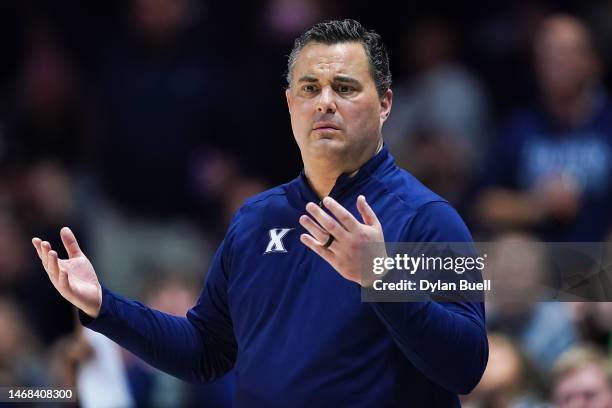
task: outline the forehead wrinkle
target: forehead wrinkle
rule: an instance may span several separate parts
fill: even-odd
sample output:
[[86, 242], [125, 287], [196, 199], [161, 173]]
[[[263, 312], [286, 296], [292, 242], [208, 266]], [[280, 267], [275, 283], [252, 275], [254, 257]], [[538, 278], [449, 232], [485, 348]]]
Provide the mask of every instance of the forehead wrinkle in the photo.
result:
[[322, 62], [317, 64], [313, 67], [313, 71], [318, 74], [332, 77], [345, 70], [347, 68], [341, 63], [334, 63], [336, 62], [328, 63]]
[[[319, 62], [314, 64], [311, 68], [306, 70], [306, 73], [300, 78], [307, 79], [322, 76], [329, 77], [329, 79], [334, 81], [343, 80], [351, 81], [353, 80], [363, 73], [362, 67], [360, 67], [352, 61], [345, 64], [343, 62], [345, 61], [340, 61], [336, 62]], [[366, 71], [364, 74], [369, 74]]]

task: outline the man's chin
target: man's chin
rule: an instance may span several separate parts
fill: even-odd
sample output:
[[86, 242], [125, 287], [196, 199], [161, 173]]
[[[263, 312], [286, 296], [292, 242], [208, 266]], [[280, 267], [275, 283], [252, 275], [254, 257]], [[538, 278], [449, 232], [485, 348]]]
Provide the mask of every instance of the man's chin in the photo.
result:
[[323, 152], [336, 152], [338, 153], [344, 151], [346, 147], [346, 145], [344, 141], [337, 137], [328, 137], [326, 136], [317, 138], [311, 141], [311, 148], [318, 151]]

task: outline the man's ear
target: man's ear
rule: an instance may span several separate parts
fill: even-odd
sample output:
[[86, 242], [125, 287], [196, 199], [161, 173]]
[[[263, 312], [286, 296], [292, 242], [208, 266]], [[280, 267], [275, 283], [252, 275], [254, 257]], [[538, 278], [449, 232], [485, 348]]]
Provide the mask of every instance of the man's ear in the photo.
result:
[[290, 115], [291, 113], [291, 109], [292, 97], [291, 93], [290, 88], [287, 88], [285, 91], [286, 101], [287, 99], [287, 104], [289, 111]]
[[385, 93], [381, 98], [380, 100], [381, 106], [381, 110], [380, 117], [382, 122], [383, 122], [389, 117], [391, 110], [393, 95], [392, 89], [388, 89]]

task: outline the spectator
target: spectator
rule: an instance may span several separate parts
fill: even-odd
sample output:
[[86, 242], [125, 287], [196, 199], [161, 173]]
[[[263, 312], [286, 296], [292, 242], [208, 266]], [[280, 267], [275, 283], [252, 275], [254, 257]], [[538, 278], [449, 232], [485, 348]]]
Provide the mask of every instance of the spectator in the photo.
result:
[[0, 340], [0, 385], [42, 386], [46, 383], [41, 364], [42, 360], [29, 327], [26, 325], [26, 321], [15, 303], [7, 297], [0, 296]]
[[566, 15], [554, 15], [544, 20], [536, 37], [534, 51], [536, 72], [540, 87], [540, 99], [538, 105], [512, 116], [505, 127], [496, 149], [492, 154], [486, 177], [487, 188], [479, 200], [477, 212], [482, 224], [492, 229], [509, 228], [525, 228], [535, 232], [546, 241], [601, 241], [611, 225], [612, 214], [609, 210], [612, 196], [612, 108], [605, 92], [599, 83], [600, 67], [587, 27], [577, 18]]
[[27, 47], [21, 62], [21, 72], [16, 81], [12, 116], [7, 129], [8, 143], [8, 160], [12, 165], [26, 166], [46, 161], [58, 161], [65, 170], [74, 170], [76, 166], [82, 165], [85, 157], [86, 125], [86, 118], [80, 93], [80, 85], [77, 72], [51, 25], [41, 20], [33, 20], [27, 31]]
[[591, 343], [610, 353], [612, 353], [612, 302], [574, 302], [568, 303], [574, 320], [574, 324], [580, 332], [582, 338], [587, 339]]
[[554, 403], [560, 408], [612, 408], [612, 365], [608, 359], [596, 349], [585, 346], [568, 350], [558, 361], [553, 372], [553, 395]]
[[[219, 148], [231, 143], [233, 120], [227, 119], [230, 110], [223, 99], [231, 94], [231, 83], [216, 66], [200, 24], [203, 11], [194, 0], [132, 0], [127, 4], [125, 25], [108, 39], [109, 45], [100, 55], [102, 62], [97, 73], [101, 118], [100, 145], [96, 152], [96, 188], [101, 194], [92, 201], [88, 213], [95, 256], [100, 258], [110, 286], [123, 288], [133, 296], [137, 295], [150, 270], [163, 269], [171, 265], [189, 275], [198, 273], [210, 255], [206, 241], [223, 218], [217, 200], [219, 193], [214, 187], [227, 185], [224, 180], [216, 180], [217, 184], [201, 185], [201, 174], [210, 172], [208, 166], [221, 164], [217, 178], [235, 174], [235, 162], [224, 156], [220, 161], [209, 160]], [[216, 110], [225, 111], [225, 117]]]
[[478, 80], [455, 56], [455, 35], [447, 23], [435, 20], [427, 20], [419, 23], [405, 35], [403, 51], [407, 65], [415, 72], [415, 79], [399, 83], [394, 89], [394, 101], [392, 113], [385, 126], [385, 139], [399, 164], [406, 168], [436, 192], [455, 204], [460, 204], [473, 175], [478, 168], [486, 146], [488, 114], [485, 94]]
[[[229, 109], [222, 99], [231, 93], [228, 83], [214, 65], [212, 53], [207, 50], [206, 38], [198, 29], [199, 13], [195, 2], [188, 0], [133, 0], [129, 2], [126, 28], [110, 40], [111, 45], [102, 55], [103, 62], [98, 74], [103, 128], [97, 166], [104, 190], [116, 206], [127, 215], [163, 220], [194, 215], [197, 201], [191, 176], [195, 164], [206, 165], [206, 161], [198, 161], [195, 153], [228, 143], [232, 133], [232, 121], [227, 118]], [[217, 109], [226, 109], [224, 117]], [[107, 165], [110, 157], [114, 165]], [[196, 213], [203, 213], [200, 206]]]
[[577, 341], [578, 335], [574, 326], [567, 304], [555, 302], [536, 302], [542, 299], [540, 289], [550, 276], [545, 248], [538, 246], [534, 237], [523, 234], [514, 233], [499, 236], [495, 240], [495, 244], [491, 249], [491, 261], [486, 268], [491, 267], [495, 284], [501, 286], [504, 291], [487, 297], [487, 330], [502, 332], [516, 343], [538, 375], [547, 376], [557, 358]]
[[489, 362], [482, 379], [474, 391], [462, 399], [462, 403], [465, 408], [498, 408], [519, 407], [524, 408], [533, 406], [535, 396], [526, 397], [525, 394], [534, 386], [532, 379], [533, 375], [530, 375], [528, 366], [518, 347], [508, 338], [501, 333], [494, 332], [488, 335], [490, 349]]

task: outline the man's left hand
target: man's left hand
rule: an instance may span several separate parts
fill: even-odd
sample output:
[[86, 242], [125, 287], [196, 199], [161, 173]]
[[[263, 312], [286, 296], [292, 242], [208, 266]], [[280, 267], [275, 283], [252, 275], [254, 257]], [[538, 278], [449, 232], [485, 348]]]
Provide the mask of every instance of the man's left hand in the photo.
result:
[[[376, 215], [367, 202], [364, 196], [360, 195], [357, 199], [357, 208], [363, 220], [362, 224], [347, 210], [331, 197], [325, 197], [321, 203], [334, 215], [335, 219], [314, 203], [308, 203], [306, 209], [310, 216], [302, 215], [299, 220], [301, 225], [311, 234], [301, 234], [300, 241], [324, 259], [339, 273], [345, 278], [363, 286], [367, 285], [362, 282], [362, 274], [366, 252], [371, 252], [374, 246], [367, 246], [373, 243], [384, 243], [384, 237], [382, 227]], [[381, 245], [380, 251], [384, 252], [384, 245]], [[378, 255], [385, 257], [387, 252]]]

